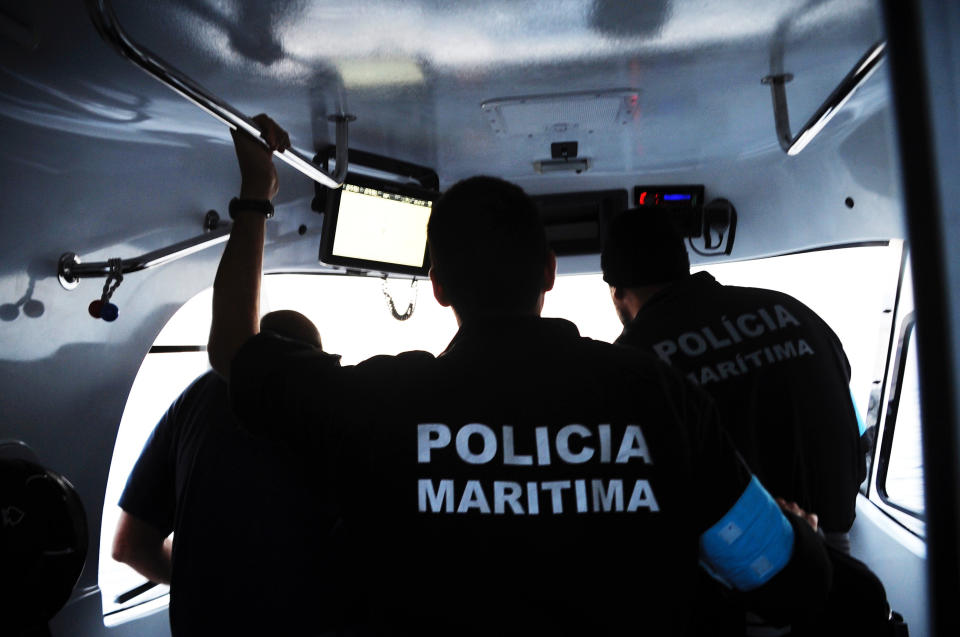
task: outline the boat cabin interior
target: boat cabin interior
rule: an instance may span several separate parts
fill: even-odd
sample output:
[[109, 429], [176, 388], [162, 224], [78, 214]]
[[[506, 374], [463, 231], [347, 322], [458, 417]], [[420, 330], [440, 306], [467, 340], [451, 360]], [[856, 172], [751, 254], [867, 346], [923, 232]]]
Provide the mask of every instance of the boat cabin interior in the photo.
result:
[[[64, 584], [9, 584], [36, 604], [49, 595], [51, 635], [168, 635], [168, 587], [152, 585], [110, 555], [119, 494], [144, 441], [171, 400], [206, 368], [211, 286], [231, 224], [227, 208], [240, 183], [230, 129], [260, 135], [252, 116], [265, 112], [289, 132], [292, 148], [276, 155], [280, 186], [265, 246], [263, 309], [295, 308], [316, 319], [326, 346], [353, 363], [376, 354], [419, 349], [440, 353], [457, 329], [452, 314], [434, 302], [425, 270], [423, 237], [407, 236], [444, 189], [469, 176], [490, 175], [513, 181], [536, 199], [558, 259], [558, 281], [543, 314], [572, 318], [584, 335], [611, 341], [621, 329], [599, 270], [602, 232], [613, 213], [645, 206], [675, 213], [695, 269], [707, 269], [722, 282], [784, 290], [810, 305], [837, 331], [852, 365], [851, 392], [873, 442], [851, 536], [852, 552], [882, 579], [892, 608], [903, 615], [913, 635], [957, 635], [960, 570], [960, 281], [958, 193], [960, 164], [960, 3], [931, 0], [785, 0], [763, 4], [738, 0], [459, 0], [298, 0], [95, 0], [0, 2], [0, 176], [3, 184], [0, 273], [0, 459], [23, 458], [57, 473], [77, 496], [63, 525], [81, 537], [68, 560], [79, 576]], [[397, 212], [377, 236], [351, 204], [371, 195]], [[5, 555], [14, 550], [16, 515], [4, 508]]]

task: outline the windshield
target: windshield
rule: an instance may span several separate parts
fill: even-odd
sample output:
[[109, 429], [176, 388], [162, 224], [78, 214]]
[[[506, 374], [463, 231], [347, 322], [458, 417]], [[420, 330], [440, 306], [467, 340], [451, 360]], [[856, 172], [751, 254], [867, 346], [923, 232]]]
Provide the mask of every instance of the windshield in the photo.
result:
[[[342, 363], [350, 366], [378, 354], [393, 354], [415, 349], [441, 354], [457, 331], [454, 314], [434, 300], [430, 281], [338, 275], [278, 274], [264, 276], [260, 310], [295, 309], [316, 323], [326, 351], [342, 355]], [[894, 242], [889, 245], [835, 249], [749, 261], [711, 265], [708, 269], [721, 283], [778, 289], [794, 296], [817, 312], [839, 335], [852, 366], [851, 390], [861, 414], [866, 414], [883, 347], [877, 349], [877, 339], [890, 325], [883, 312], [892, 302], [901, 255], [901, 243]], [[110, 559], [110, 546], [120, 511], [117, 503], [129, 473], [153, 427], [169, 405], [190, 382], [208, 368], [205, 347], [210, 324], [211, 288], [189, 300], [167, 323], [144, 360], [130, 393], [118, 432], [107, 488], [101, 533], [100, 581], [105, 619], [110, 625], [132, 619], [140, 612], [153, 612], [166, 594], [166, 587], [158, 587], [118, 604], [115, 598], [141, 584], [144, 579], [131, 569]], [[542, 316], [567, 318], [576, 324], [582, 336], [612, 342], [623, 329], [611, 302], [609, 288], [599, 273], [558, 277], [554, 289], [546, 295]]]

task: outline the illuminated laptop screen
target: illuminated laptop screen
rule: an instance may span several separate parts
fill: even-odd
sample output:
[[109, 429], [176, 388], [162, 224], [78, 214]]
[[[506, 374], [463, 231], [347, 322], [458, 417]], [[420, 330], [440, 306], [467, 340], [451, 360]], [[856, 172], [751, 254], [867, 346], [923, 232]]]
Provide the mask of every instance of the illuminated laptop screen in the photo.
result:
[[345, 184], [341, 190], [334, 235], [329, 253], [331, 261], [338, 262], [342, 259], [364, 262], [374, 270], [379, 263], [389, 272], [391, 264], [419, 269], [424, 266], [426, 247], [426, 230], [432, 208], [432, 201], [353, 184]]

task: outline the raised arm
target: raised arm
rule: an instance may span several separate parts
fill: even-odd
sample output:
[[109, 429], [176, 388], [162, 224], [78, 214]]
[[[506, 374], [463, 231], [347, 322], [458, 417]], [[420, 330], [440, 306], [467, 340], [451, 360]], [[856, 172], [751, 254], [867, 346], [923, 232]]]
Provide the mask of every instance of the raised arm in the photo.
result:
[[[220, 262], [214, 284], [212, 320], [208, 344], [208, 354], [212, 368], [225, 377], [229, 377], [231, 363], [239, 348], [259, 330], [259, 297], [265, 235], [266, 215], [252, 207], [244, 211], [241, 206], [232, 211], [233, 227]], [[288, 134], [268, 117], [262, 114], [253, 118], [269, 146], [269, 150], [242, 132], [232, 131], [241, 174], [240, 201], [270, 201], [278, 192], [277, 172], [272, 160], [272, 151], [289, 148]]]
[[113, 559], [126, 564], [151, 581], [161, 584], [169, 584], [171, 575], [172, 539], [149, 523], [123, 510], [113, 539], [112, 554]]

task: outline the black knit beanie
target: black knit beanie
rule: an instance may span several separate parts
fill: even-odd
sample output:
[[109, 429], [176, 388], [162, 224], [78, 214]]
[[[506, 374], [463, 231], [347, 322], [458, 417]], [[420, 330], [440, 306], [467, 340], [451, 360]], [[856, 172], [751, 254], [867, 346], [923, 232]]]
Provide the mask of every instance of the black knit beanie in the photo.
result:
[[683, 240], [669, 214], [661, 211], [638, 208], [624, 211], [613, 218], [608, 224], [601, 259], [604, 280], [610, 285], [618, 287], [636, 287], [673, 282], [689, 275], [689, 259]]

